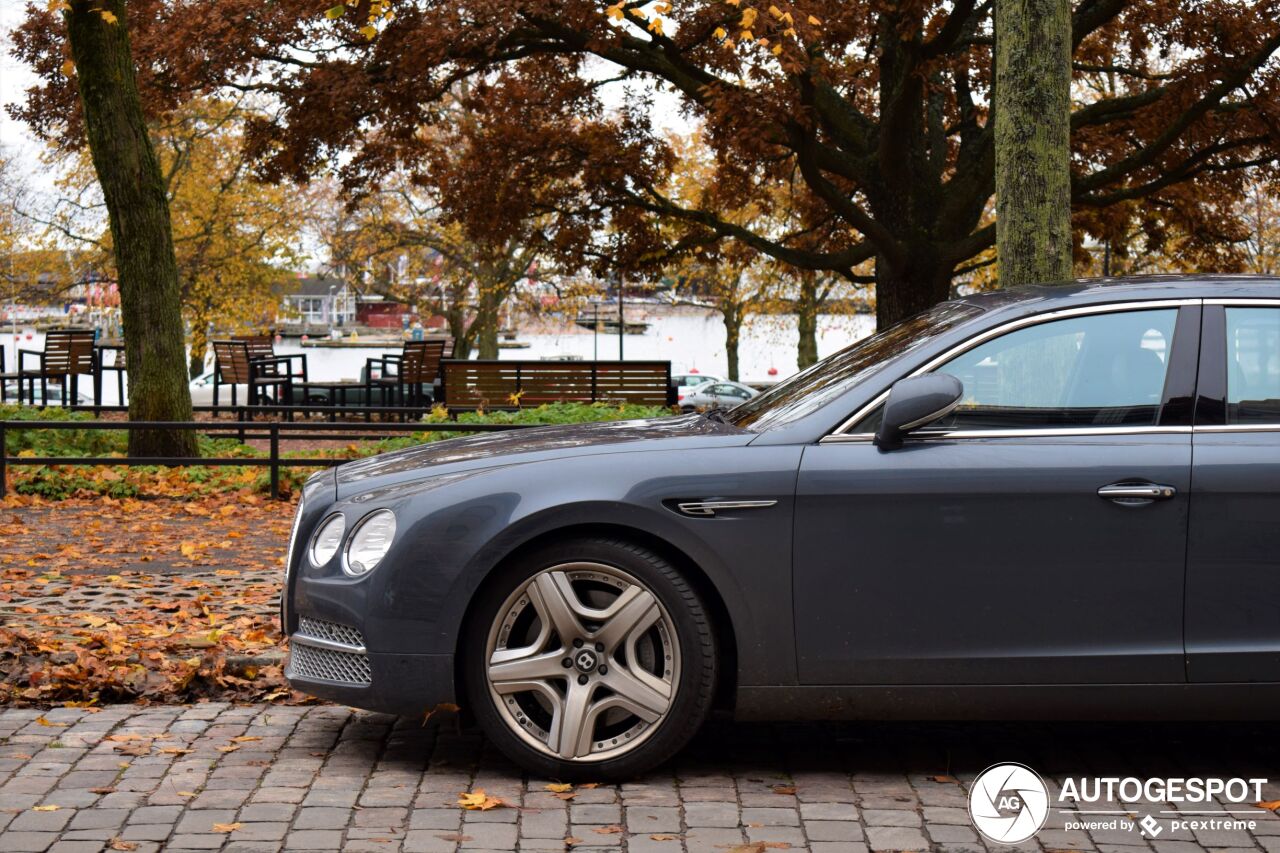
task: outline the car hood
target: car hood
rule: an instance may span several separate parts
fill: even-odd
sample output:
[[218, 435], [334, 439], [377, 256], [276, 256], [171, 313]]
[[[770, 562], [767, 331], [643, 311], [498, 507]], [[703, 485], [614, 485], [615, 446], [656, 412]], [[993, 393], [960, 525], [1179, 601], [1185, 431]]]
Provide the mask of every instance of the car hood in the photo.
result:
[[645, 450], [686, 449], [713, 444], [738, 445], [748, 443], [757, 434], [699, 415], [688, 415], [661, 418], [524, 428], [477, 434], [430, 443], [344, 464], [337, 468], [337, 491], [340, 499], [353, 494], [435, 475], [505, 465], [548, 460], [564, 456]]

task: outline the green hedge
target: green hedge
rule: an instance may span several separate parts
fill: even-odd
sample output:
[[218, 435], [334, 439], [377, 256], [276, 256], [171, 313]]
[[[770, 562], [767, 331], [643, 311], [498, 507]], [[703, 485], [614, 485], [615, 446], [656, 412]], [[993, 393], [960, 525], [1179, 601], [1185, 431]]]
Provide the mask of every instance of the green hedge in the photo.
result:
[[[162, 466], [112, 467], [42, 466], [15, 466], [10, 469], [10, 485], [16, 492], [54, 499], [96, 494], [124, 497], [155, 493], [191, 496], [244, 489], [265, 493], [269, 491], [269, 468], [252, 466], [192, 466], [171, 469]], [[594, 404], [553, 404], [517, 411], [473, 412], [458, 414], [458, 423], [532, 425], [569, 424], [667, 416], [674, 412], [669, 408], [598, 403]], [[124, 456], [127, 452], [127, 433], [123, 430], [26, 430], [11, 428], [6, 432], [6, 452], [12, 456]], [[440, 408], [423, 419], [424, 431], [373, 442], [363, 442], [281, 454], [286, 458], [324, 457], [329, 458], [364, 457], [392, 450], [471, 434], [430, 429], [430, 424], [449, 420]], [[200, 437], [199, 454], [205, 457], [263, 457], [265, 452], [231, 438]], [[0, 420], [13, 421], [61, 420], [90, 420], [90, 414], [8, 405], [0, 406]], [[295, 490], [316, 468], [301, 467], [280, 469], [280, 486], [285, 492]]]

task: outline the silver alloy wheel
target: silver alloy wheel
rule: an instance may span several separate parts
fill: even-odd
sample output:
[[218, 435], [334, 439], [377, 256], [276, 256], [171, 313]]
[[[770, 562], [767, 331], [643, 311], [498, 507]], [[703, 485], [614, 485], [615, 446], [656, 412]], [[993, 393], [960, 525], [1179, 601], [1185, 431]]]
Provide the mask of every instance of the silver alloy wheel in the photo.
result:
[[567, 760], [586, 762], [610, 759], [633, 749], [650, 736], [664, 720], [674, 700], [680, 672], [679, 648], [672, 619], [656, 596], [633, 576], [615, 567], [589, 562], [574, 562], [546, 568], [525, 582], [504, 602], [489, 633], [486, 652], [488, 689], [503, 721], [523, 740], [543, 753]]

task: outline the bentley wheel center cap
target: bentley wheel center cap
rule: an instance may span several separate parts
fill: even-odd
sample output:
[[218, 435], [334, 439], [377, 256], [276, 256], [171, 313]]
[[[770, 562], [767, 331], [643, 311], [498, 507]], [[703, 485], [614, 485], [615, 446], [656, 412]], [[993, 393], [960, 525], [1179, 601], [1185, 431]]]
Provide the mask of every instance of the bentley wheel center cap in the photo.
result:
[[580, 649], [574, 657], [574, 662], [577, 669], [584, 674], [592, 672], [596, 667], [598, 662], [597, 657], [594, 651], [587, 649]]

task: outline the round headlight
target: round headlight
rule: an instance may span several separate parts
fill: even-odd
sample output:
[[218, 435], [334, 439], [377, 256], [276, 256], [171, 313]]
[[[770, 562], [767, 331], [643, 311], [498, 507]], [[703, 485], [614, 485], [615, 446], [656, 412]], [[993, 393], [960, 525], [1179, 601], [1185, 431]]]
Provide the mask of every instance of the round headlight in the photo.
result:
[[312, 539], [310, 550], [310, 560], [314, 566], [321, 567], [328, 563], [339, 550], [345, 530], [345, 517], [339, 513], [331, 516], [323, 522]]
[[361, 576], [376, 567], [390, 548], [396, 529], [396, 518], [390, 510], [378, 510], [365, 517], [358, 525], [347, 544], [343, 569], [350, 576]]

